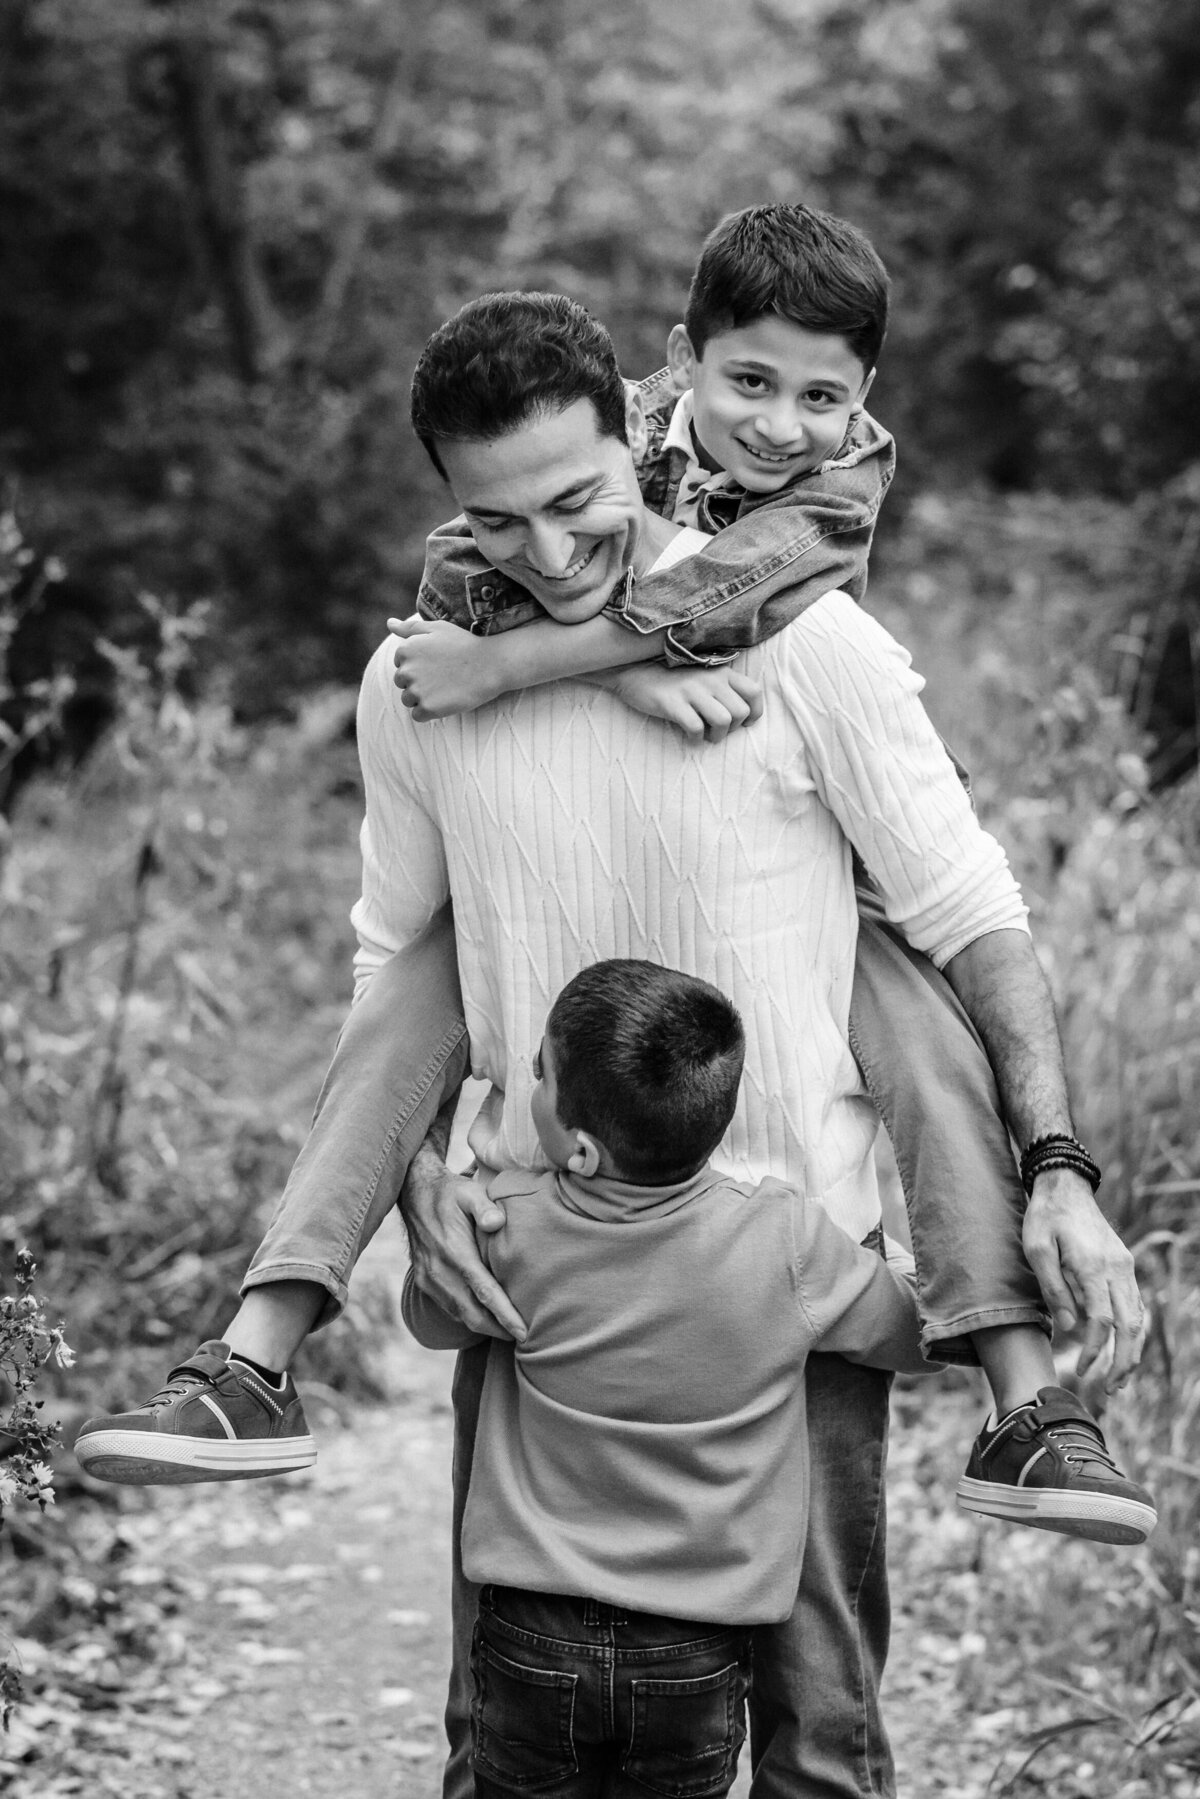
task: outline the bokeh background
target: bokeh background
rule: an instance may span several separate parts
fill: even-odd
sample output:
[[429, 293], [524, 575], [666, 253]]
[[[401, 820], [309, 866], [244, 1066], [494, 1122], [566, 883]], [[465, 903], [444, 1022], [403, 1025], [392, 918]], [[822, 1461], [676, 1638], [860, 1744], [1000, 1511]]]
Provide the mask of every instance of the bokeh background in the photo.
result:
[[[1146, 1371], [1105, 1420], [1125, 1459], [1156, 1488], [1163, 1522], [1137, 1556], [1067, 1549], [1021, 1594], [1007, 1571], [970, 1628], [1008, 1650], [967, 1659], [963, 1698], [1039, 1752], [998, 1791], [1136, 1795], [1200, 1791], [1200, 1231], [1200, 908], [1197, 702], [1200, 662], [1200, 16], [1192, 0], [607, 0], [7, 0], [0, 15], [0, 1053], [0, 1287], [24, 1244], [40, 1264], [39, 1291], [79, 1354], [76, 1368], [42, 1373], [49, 1406], [68, 1422], [154, 1382], [166, 1357], [215, 1329], [297, 1146], [346, 999], [359, 798], [352, 734], [354, 684], [390, 613], [410, 610], [427, 534], [447, 498], [407, 427], [407, 381], [424, 336], [462, 301], [486, 289], [527, 285], [571, 292], [611, 325], [627, 374], [658, 368], [702, 235], [731, 208], [792, 197], [847, 215], [870, 232], [894, 277], [893, 321], [870, 406], [897, 435], [901, 468], [878, 530], [867, 604], [914, 653], [937, 725], [973, 771], [981, 813], [1011, 849], [1060, 1006], [1081, 1131], [1105, 1165], [1104, 1204], [1138, 1252], [1153, 1314]], [[103, 1505], [62, 1459], [58, 1525], [11, 1501], [4, 1519], [18, 1626], [53, 1644], [96, 1624], [83, 1568]], [[309, 1378], [362, 1395], [386, 1385], [377, 1350], [393, 1324], [383, 1290], [307, 1351]], [[907, 1422], [937, 1459], [949, 1427], [926, 1397]]]

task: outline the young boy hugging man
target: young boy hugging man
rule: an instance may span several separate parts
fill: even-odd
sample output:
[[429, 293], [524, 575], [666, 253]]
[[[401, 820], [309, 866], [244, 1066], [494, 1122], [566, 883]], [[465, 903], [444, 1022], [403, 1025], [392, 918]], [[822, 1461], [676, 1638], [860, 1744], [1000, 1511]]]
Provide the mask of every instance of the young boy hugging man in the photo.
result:
[[[642, 960], [607, 960], [583, 969], [554, 1000], [539, 1053], [531, 1112], [550, 1172], [502, 1174], [491, 1183], [508, 1221], [486, 1244], [486, 1258], [524, 1315], [529, 1333], [514, 1354], [488, 1357], [460, 1545], [466, 1576], [480, 1588], [473, 1656], [472, 1744], [476, 1799], [551, 1787], [563, 1799], [668, 1791], [724, 1795], [735, 1778], [751, 1671], [751, 1628], [791, 1612], [805, 1540], [808, 1483], [804, 1364], [815, 1347], [884, 1370], [926, 1371], [914, 1293], [902, 1276], [836, 1226], [821, 1207], [777, 1179], [742, 1185], [707, 1165], [734, 1113], [745, 1047], [738, 1011], [708, 982]], [[413, 1335], [431, 1347], [460, 1349], [481, 1340], [424, 1294], [409, 1274], [403, 1312]]]
[[[560, 492], [530, 516], [473, 510], [431, 536], [419, 618], [397, 625], [396, 680], [417, 721], [471, 708], [507, 688], [581, 673], [688, 732], [716, 737], [756, 716], [757, 688], [722, 662], [774, 634], [835, 588], [861, 596], [873, 523], [892, 471], [892, 441], [862, 411], [887, 323], [887, 273], [867, 239], [851, 225], [800, 206], [770, 206], [735, 215], [715, 230], [701, 254], [684, 321], [670, 333], [671, 392], [656, 379], [649, 411], [634, 392], [596, 412], [597, 430], [632, 446], [644, 497], [684, 528], [667, 555], [635, 564], [619, 524], [626, 496], [596, 480]], [[941, 1360], [982, 1363], [998, 1415], [980, 1434], [958, 1494], [967, 1508], [1107, 1541], [1141, 1541], [1155, 1520], [1148, 1495], [1118, 1471], [1082, 1402], [1056, 1385], [1047, 1307], [1063, 1326], [1088, 1317], [1081, 1370], [1116, 1330], [1110, 1385], [1119, 1385], [1136, 1362], [1144, 1330], [1130, 1281], [1105, 1273], [1111, 1238], [1096, 1215], [1076, 1236], [1075, 1292], [1064, 1277], [1063, 1222], [1100, 1176], [1056, 1102], [1053, 1130], [1024, 1145], [1019, 1179], [992, 1069], [970, 1022], [944, 977], [884, 922], [871, 896], [861, 906], [850, 1038], [863, 1080], [892, 1140], [909, 1210], [926, 1344]], [[301, 1465], [316, 1452], [289, 1408], [296, 1461], [268, 1447], [296, 1393], [283, 1374], [305, 1333], [337, 1310], [353, 1260], [390, 1205], [427, 1123], [462, 1075], [464, 1025], [444, 932], [406, 946], [386, 1003], [371, 991], [355, 1010], [322, 1101], [396, 1127], [361, 1139], [361, 1168], [326, 1167], [314, 1183], [321, 1151], [311, 1139], [255, 1264], [226, 1348], [207, 1346], [141, 1411], [87, 1425], [76, 1451], [95, 1473], [132, 1482], [232, 1477]], [[471, 391], [427, 429], [414, 383], [414, 424], [442, 474], [441, 446], [471, 439]], [[418, 1086], [398, 1103], [389, 1086], [399, 1046], [415, 1038], [432, 1047]], [[295, 1225], [311, 1191], [328, 1256], [294, 1259]], [[498, 342], [476, 384], [503, 385], [509, 363]], [[518, 330], [521, 296], [498, 296], [497, 329]], [[225, 1424], [206, 1422], [196, 1400], [217, 1382]], [[1037, 1229], [1021, 1252], [1027, 1192], [1038, 1196]], [[499, 1298], [498, 1322], [519, 1337], [520, 1317]], [[528, 296], [529, 331], [540, 330], [539, 296]], [[516, 418], [525, 396], [501, 395]], [[983, 990], [972, 996], [972, 1015], [989, 1006]], [[195, 1445], [225, 1430], [230, 1445]], [[535, 406], [556, 414], [550, 394]]]

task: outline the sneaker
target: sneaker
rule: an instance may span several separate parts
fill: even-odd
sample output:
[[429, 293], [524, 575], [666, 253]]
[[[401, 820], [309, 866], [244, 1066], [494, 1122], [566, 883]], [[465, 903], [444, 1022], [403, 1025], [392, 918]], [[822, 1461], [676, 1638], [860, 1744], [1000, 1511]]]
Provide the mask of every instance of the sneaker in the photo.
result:
[[276, 1390], [245, 1365], [231, 1360], [227, 1344], [210, 1340], [170, 1373], [166, 1386], [139, 1408], [123, 1414], [87, 1420], [74, 1445], [79, 1466], [96, 1478], [124, 1485], [167, 1485], [250, 1478], [307, 1468], [316, 1460], [316, 1445], [308, 1431], [299, 1395], [289, 1374]]
[[1035, 1401], [984, 1427], [973, 1446], [966, 1472], [957, 1487], [958, 1505], [969, 1511], [1101, 1542], [1130, 1545], [1144, 1541], [1158, 1520], [1150, 1492], [1125, 1477], [1112, 1460], [1100, 1428], [1082, 1403], [1068, 1390], [1054, 1386], [1041, 1389]]

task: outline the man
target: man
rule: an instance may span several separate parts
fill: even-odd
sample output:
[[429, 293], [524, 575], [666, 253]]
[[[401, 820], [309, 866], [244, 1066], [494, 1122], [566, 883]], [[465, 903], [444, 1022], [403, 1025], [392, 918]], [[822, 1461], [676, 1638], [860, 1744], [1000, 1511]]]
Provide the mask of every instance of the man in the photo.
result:
[[[484, 1169], [535, 1162], [528, 1117], [539, 1022], [558, 987], [584, 964], [610, 956], [642, 956], [706, 975], [731, 994], [748, 1024], [746, 1097], [720, 1159], [740, 1176], [799, 1178], [856, 1237], [879, 1225], [870, 1156], [876, 1121], [864, 1098], [845, 1034], [855, 930], [851, 843], [877, 876], [891, 921], [941, 965], [989, 1048], [1010, 1122], [1022, 1142], [1071, 1128], [1052, 1009], [1024, 927], [1024, 909], [997, 845], [981, 830], [922, 708], [904, 654], [844, 596], [831, 595], [746, 661], [765, 691], [763, 719], [717, 745], [695, 743], [626, 710], [608, 693], [568, 682], [511, 696], [467, 717], [415, 725], [393, 689], [390, 648], [381, 649], [364, 679], [359, 732], [367, 796], [363, 894], [354, 912], [363, 978], [412, 940], [451, 896], [473, 1063], [494, 1087], [470, 1134]], [[624, 569], [652, 567], [672, 535], [641, 507], [628, 437], [638, 430], [603, 332], [567, 301], [513, 296], [466, 309], [430, 341], [414, 379], [414, 419], [470, 525], [506, 533], [503, 568], [557, 616], [583, 616]], [[888, 1624], [882, 1500], [887, 1388], [884, 1378], [826, 1357], [810, 1365], [809, 1410], [814, 1486], [809, 1544], [795, 1614], [759, 1644], [754, 1745], [756, 1795], [840, 1796], [891, 1791], [891, 1769], [877, 1702]], [[504, 1299], [476, 1256], [468, 1220], [492, 1217], [480, 1189], [450, 1175], [429, 1144], [417, 1154], [403, 1201], [419, 1281], [476, 1329], [493, 1330]], [[1097, 1214], [1087, 1182], [1059, 1169], [1031, 1202], [1031, 1229], [1057, 1239], [1068, 1284], [1117, 1325], [1123, 1355], [1141, 1332], [1129, 1260]], [[464, 1493], [482, 1366], [478, 1349], [464, 1356], [456, 1379], [456, 1491]], [[465, 1713], [452, 1697], [449, 1796], [469, 1792]], [[455, 1617], [474, 1614], [460, 1579]]]

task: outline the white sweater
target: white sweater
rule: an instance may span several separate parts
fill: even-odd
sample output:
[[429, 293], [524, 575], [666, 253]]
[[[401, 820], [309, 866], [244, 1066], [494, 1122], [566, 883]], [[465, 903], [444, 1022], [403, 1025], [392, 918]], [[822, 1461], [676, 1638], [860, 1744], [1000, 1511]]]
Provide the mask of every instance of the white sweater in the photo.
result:
[[748, 1048], [738, 1113], [714, 1160], [738, 1180], [757, 1182], [770, 1174], [797, 1185], [858, 1239], [879, 1221], [871, 1151], [877, 1123], [848, 1046], [847, 1025], [857, 928], [850, 847], [853, 843], [881, 889], [889, 919], [940, 966], [983, 933], [1025, 925], [1025, 909], [1001, 848], [981, 827], [918, 697], [922, 684], [906, 652], [847, 596], [834, 591], [738, 664], [764, 684], [764, 718], [713, 746], [632, 711], [605, 690], [570, 680], [509, 695], [469, 715], [416, 725], [394, 685], [391, 640], [380, 647], [364, 675], [357, 729], [366, 790], [362, 895], [353, 910], [360, 984], [452, 895], [473, 1073], [493, 1086], [468, 1136], [484, 1168], [545, 1168], [529, 1112], [534, 1058], [553, 997], [582, 966], [609, 956], [646, 958], [704, 976], [731, 996], [746, 1022]]

